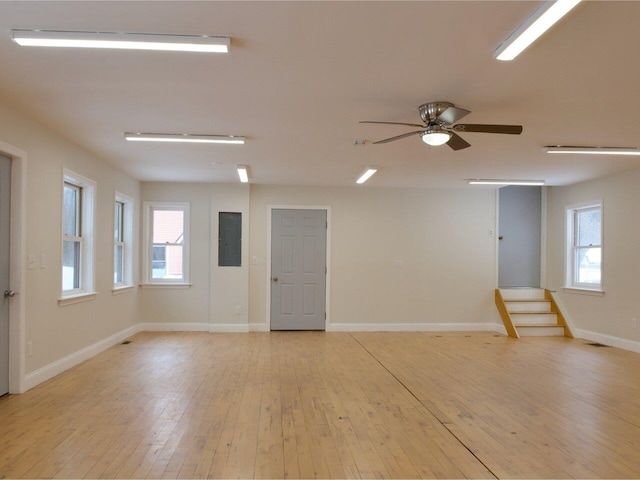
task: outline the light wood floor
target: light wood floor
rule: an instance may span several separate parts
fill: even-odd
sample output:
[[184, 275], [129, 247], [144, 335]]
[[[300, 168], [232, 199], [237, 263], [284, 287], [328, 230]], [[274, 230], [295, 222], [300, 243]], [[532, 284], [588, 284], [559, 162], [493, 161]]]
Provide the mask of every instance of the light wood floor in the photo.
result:
[[15, 478], [408, 478], [640, 478], [640, 355], [616, 349], [587, 346], [585, 341], [560, 338], [515, 339], [487, 334], [273, 332], [242, 334], [176, 333], [139, 333], [130, 344], [117, 346], [24, 394], [0, 398], [0, 477]]

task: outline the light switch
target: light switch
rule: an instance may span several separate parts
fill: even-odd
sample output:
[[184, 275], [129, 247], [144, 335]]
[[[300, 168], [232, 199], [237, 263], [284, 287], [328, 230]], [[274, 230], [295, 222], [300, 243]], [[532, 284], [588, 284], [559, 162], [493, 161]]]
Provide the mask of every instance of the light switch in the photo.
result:
[[46, 268], [46, 256], [43, 254], [41, 254], [40, 257], [40, 268], [42, 269]]
[[30, 269], [34, 269], [35, 267], [35, 255], [31, 254], [28, 255], [27, 264], [27, 268]]

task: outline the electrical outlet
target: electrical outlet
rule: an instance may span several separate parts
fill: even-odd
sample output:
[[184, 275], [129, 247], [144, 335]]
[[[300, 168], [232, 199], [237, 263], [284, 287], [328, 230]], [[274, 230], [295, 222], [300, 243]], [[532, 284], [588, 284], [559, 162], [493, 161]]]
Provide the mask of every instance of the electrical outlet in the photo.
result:
[[636, 318], [632, 318], [631, 321], [631, 327], [635, 329], [637, 328], [637, 320]]
[[403, 265], [401, 260], [395, 260], [394, 263], [394, 267], [397, 268], [402, 268]]
[[243, 306], [239, 305], [235, 307], [237, 308], [236, 309], [235, 311], [236, 315], [241, 315], [242, 313], [242, 307]]
[[27, 344], [27, 356], [31, 357], [33, 353], [33, 341], [28, 341]]

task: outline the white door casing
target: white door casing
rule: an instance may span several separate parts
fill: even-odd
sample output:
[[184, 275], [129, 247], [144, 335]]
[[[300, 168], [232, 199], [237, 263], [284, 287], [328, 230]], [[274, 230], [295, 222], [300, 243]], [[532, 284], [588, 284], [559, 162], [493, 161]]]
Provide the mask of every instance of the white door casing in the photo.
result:
[[275, 208], [271, 210], [270, 289], [270, 330], [326, 330], [327, 286], [327, 211], [322, 209], [298, 209]]

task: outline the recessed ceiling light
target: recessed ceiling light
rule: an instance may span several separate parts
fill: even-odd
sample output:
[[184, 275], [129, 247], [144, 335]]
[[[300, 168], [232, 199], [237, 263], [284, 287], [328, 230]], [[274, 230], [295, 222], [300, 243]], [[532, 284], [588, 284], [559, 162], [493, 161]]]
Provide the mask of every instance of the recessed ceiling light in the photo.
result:
[[501, 186], [510, 185], [533, 186], [543, 186], [546, 182], [542, 180], [519, 180], [497, 179], [476, 179], [474, 180], [470, 180], [467, 182], [471, 185], [503, 185]]
[[631, 148], [625, 147], [598, 147], [554, 146], [548, 146], [544, 147], [545, 153], [555, 154], [571, 154], [594, 155], [617, 155], [640, 156], [640, 149], [635, 147]]
[[244, 144], [246, 140], [246, 137], [229, 135], [230, 136], [216, 135], [205, 135], [183, 134], [161, 134], [139, 133], [125, 133], [125, 139], [129, 141], [158, 142], [198, 143], [210, 143], [233, 144]]
[[59, 31], [37, 30], [28, 30], [14, 29], [12, 33], [13, 40], [21, 46], [89, 48], [116, 49], [176, 51], [185, 52], [218, 53], [228, 53], [230, 44], [230, 37], [187, 35], [150, 34], [136, 33], [98, 32]]
[[374, 166], [369, 166], [364, 172], [358, 179], [356, 182], [357, 184], [361, 184], [365, 183], [368, 179], [376, 173], [378, 169], [378, 167]]
[[555, 1], [547, 1], [535, 12], [494, 51], [494, 58], [505, 61], [513, 60], [518, 55], [552, 26], [578, 4], [582, 0], [559, 0]]
[[237, 173], [238, 171], [239, 178], [242, 183], [248, 183], [248, 172], [247, 167], [243, 165], [239, 165], [237, 168]]

